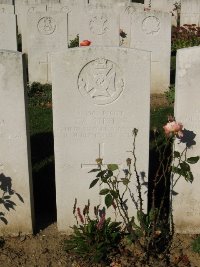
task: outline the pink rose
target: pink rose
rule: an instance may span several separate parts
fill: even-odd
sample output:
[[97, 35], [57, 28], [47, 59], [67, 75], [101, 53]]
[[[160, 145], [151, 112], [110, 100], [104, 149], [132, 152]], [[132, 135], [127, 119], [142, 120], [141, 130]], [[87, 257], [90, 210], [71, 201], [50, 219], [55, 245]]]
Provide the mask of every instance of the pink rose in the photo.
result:
[[86, 40], [84, 40], [80, 42], [80, 46], [90, 46], [91, 42], [92, 41]]
[[163, 126], [166, 136], [177, 135], [179, 137], [183, 137], [183, 131], [182, 133], [183, 126], [182, 124], [175, 121], [170, 121], [164, 126]]

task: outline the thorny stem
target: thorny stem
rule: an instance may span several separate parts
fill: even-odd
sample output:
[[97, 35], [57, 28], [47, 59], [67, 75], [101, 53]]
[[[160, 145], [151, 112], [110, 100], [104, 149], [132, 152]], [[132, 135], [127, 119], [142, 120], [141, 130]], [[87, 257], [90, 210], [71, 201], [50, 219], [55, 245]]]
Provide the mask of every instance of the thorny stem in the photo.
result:
[[143, 201], [141, 192], [141, 188], [140, 177], [137, 171], [136, 165], [137, 159], [135, 153], [136, 145], [135, 147], [136, 141], [136, 134], [134, 134], [133, 147], [132, 154], [134, 158], [134, 164], [133, 162], [134, 171], [136, 175], [137, 183], [138, 187], [137, 185], [138, 193], [139, 205], [139, 209], [142, 213], [143, 209]]

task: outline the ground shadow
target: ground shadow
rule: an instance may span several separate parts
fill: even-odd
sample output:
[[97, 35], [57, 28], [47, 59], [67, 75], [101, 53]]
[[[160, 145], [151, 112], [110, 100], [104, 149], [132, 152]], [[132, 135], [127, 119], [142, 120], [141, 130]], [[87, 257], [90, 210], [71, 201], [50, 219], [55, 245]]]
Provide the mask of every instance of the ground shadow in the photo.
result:
[[42, 133], [31, 136], [31, 153], [32, 165], [33, 187], [34, 202], [35, 212], [35, 233], [45, 228], [56, 221], [56, 202], [55, 179], [54, 152], [53, 135], [51, 131], [46, 133]]
[[[159, 173], [158, 171], [158, 177], [155, 181], [159, 181], [155, 192], [155, 208], [159, 208], [162, 199], [164, 196], [164, 201], [163, 206], [161, 210], [161, 214], [160, 219], [165, 229], [163, 230], [167, 233], [166, 234], [170, 232], [170, 227], [168, 217], [169, 219], [170, 203], [170, 171], [166, 172], [166, 179], [162, 178], [162, 179], [159, 178], [163, 175], [161, 170]], [[152, 206], [153, 196], [152, 191], [153, 193], [155, 175], [158, 169], [160, 161], [159, 153], [155, 146], [150, 147], [149, 156], [149, 171], [148, 194], [148, 208], [149, 212]], [[170, 156], [172, 152], [171, 147], [172, 146], [168, 146], [166, 150], [164, 151], [164, 146], [163, 144], [165, 144], [164, 136], [161, 135], [156, 137], [158, 141], [158, 145], [160, 145], [161, 153], [164, 153], [164, 155], [164, 159], [163, 164], [166, 168], [167, 164], [167, 160]], [[160, 251], [165, 250], [166, 247], [168, 243], [169, 239], [165, 238], [159, 240], [160, 243], [159, 246]], [[153, 143], [154, 138], [155, 134], [153, 131], [150, 131], [150, 143]]]

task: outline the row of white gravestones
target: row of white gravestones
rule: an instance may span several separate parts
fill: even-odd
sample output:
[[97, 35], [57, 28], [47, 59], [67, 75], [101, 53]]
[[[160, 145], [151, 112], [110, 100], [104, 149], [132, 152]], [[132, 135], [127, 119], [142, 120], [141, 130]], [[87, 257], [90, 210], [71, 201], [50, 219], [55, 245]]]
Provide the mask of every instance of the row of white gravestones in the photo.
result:
[[[188, 147], [187, 156], [189, 157], [200, 156], [200, 107], [199, 103], [200, 63], [200, 47], [194, 47], [192, 48], [187, 48], [178, 50], [177, 57], [176, 89], [175, 112], [176, 120], [182, 123], [186, 131], [184, 140], [188, 143]], [[192, 171], [194, 176], [194, 180], [192, 184], [186, 182], [182, 177], [178, 182], [174, 190], [178, 195], [174, 196], [173, 205], [175, 228], [177, 232], [184, 233], [191, 233], [196, 234], [200, 232], [200, 204], [199, 200], [200, 176], [200, 161], [196, 164], [192, 165]], [[182, 152], [185, 147], [185, 143], [177, 143], [176, 150]], [[177, 179], [177, 175], [174, 180]]]
[[[1, 150], [0, 157], [0, 190], [1, 198], [4, 192], [6, 196], [11, 193], [11, 198], [4, 199], [5, 207], [1, 202], [0, 209], [0, 234], [7, 234], [32, 233], [34, 220], [33, 215], [33, 207], [31, 170], [29, 141], [29, 137], [26, 122], [26, 115], [24, 97], [25, 92], [23, 72], [22, 57], [21, 53], [12, 51], [0, 50], [0, 121], [0, 146]], [[4, 225], [2, 217], [8, 221], [8, 225]], [[10, 207], [14, 204], [14, 210]]]
[[[119, 16], [120, 12], [124, 9], [124, 3], [122, 6], [118, 3], [113, 4], [113, 2], [100, 2], [101, 4], [94, 3], [89, 5], [82, 1], [82, 5], [72, 0], [67, 1], [69, 2], [56, 4], [56, 3], [49, 4], [31, 5], [22, 5], [16, 6], [16, 12], [18, 19], [18, 32], [22, 34], [22, 48], [24, 53], [27, 53], [28, 48], [27, 45], [27, 33], [29, 30], [27, 24], [27, 17], [35, 13], [40, 12], [53, 12], [64, 13], [68, 14], [68, 40], [73, 40], [76, 36], [82, 32], [80, 27], [83, 23], [79, 17], [84, 17], [85, 13], [91, 14], [92, 13], [97, 13], [97, 9], [100, 10], [101, 8], [106, 10], [108, 8], [111, 10], [115, 10], [115, 14]], [[134, 6], [134, 4], [130, 4], [128, 5]], [[119, 30], [118, 28], [117, 35], [118, 35]], [[120, 18], [116, 18], [117, 21]], [[139, 6], [142, 7], [141, 3]], [[114, 14], [111, 15], [114, 17]]]
[[[76, 25], [80, 40], [88, 39], [92, 41], [92, 46], [119, 46], [120, 42], [122, 46], [147, 50], [152, 51], [152, 84], [151, 93], [157, 93], [164, 92], [168, 88], [170, 81], [170, 41], [171, 35], [170, 18], [170, 14], [155, 11], [149, 12], [136, 12], [141, 7], [127, 6], [123, 6], [124, 11], [121, 16], [121, 20], [127, 34], [124, 43], [121, 43], [119, 34], [120, 22], [120, 16], [117, 8], [106, 7], [97, 7], [93, 5], [89, 7], [73, 10], [73, 16], [68, 15], [71, 19], [71, 25]], [[48, 53], [57, 51], [59, 49], [65, 49], [68, 43], [67, 36], [67, 29], [70, 28], [67, 23], [67, 14], [64, 12], [60, 14], [56, 12], [52, 13], [47, 12], [43, 13], [35, 12], [37, 13], [30, 13], [26, 25], [28, 29], [28, 35], [27, 42], [29, 62], [29, 76], [30, 82], [36, 81], [43, 82], [51, 82], [50, 73], [50, 68], [48, 60]], [[74, 27], [73, 31], [74, 37], [76, 36]], [[36, 61], [37, 66], [31, 62]], [[126, 22], [125, 17], [126, 15], [128, 19]], [[59, 44], [57, 40], [61, 40]], [[40, 54], [44, 52], [45, 54]]]
[[200, 26], [200, 1], [198, 0], [182, 0], [181, 3], [181, 18], [180, 23], [181, 25], [188, 24], [197, 24], [195, 25]]
[[[135, 127], [139, 129], [136, 146], [138, 172], [148, 173], [148, 147], [149, 115], [150, 75], [150, 52], [125, 48], [95, 48], [90, 48], [79, 48], [56, 53], [52, 55], [53, 75], [53, 100], [54, 108], [53, 112], [54, 124], [56, 178], [58, 225], [59, 230], [69, 230], [69, 226], [73, 224], [72, 208], [74, 199], [77, 198], [82, 208], [89, 197], [92, 204], [103, 204], [101, 198], [98, 202], [98, 189], [88, 190], [88, 185], [95, 176], [87, 174], [89, 170], [95, 168], [95, 158], [103, 158], [103, 163], [118, 163], [121, 169], [126, 168], [125, 159], [131, 155], [126, 152], [132, 149], [132, 129]], [[0, 178], [1, 184], [0, 189], [12, 194], [10, 199], [16, 204], [15, 211], [9, 212], [1, 206], [1, 212], [4, 212], [9, 224], [5, 227], [1, 224], [0, 234], [24, 232], [28, 233], [32, 232], [33, 215], [32, 210], [32, 189], [30, 169], [29, 138], [27, 133], [24, 97], [24, 85], [22, 61], [22, 53], [2, 50], [0, 54], [0, 84], [1, 96], [0, 129], [0, 145], [1, 149], [0, 160]], [[177, 63], [176, 96], [175, 114], [177, 121], [182, 122], [185, 128], [185, 140], [188, 144], [188, 157], [199, 155], [200, 151], [198, 140], [200, 132], [199, 124], [200, 112], [198, 96], [198, 84], [200, 68], [200, 47], [178, 50]], [[182, 178], [173, 190], [179, 194], [174, 196], [173, 202], [174, 220], [177, 232], [186, 233], [199, 233], [200, 216], [199, 197], [199, 163], [192, 167], [194, 181], [192, 185], [186, 183]], [[181, 152], [184, 148], [185, 144], [177, 143], [175, 148]], [[189, 140], [196, 136], [196, 146]]]
[[[58, 229], [62, 231], [70, 231], [69, 227], [74, 224], [72, 209], [76, 197], [79, 205], [82, 209], [90, 198], [91, 205], [99, 205], [104, 206], [104, 201], [99, 198], [99, 187], [89, 190], [90, 183], [95, 178], [95, 174], [88, 174], [89, 171], [97, 167], [95, 160], [98, 158], [103, 158], [103, 164], [114, 163], [118, 164], [121, 170], [127, 168], [126, 163], [126, 159], [132, 155], [126, 151], [131, 151], [133, 140], [132, 131], [135, 126], [139, 131], [136, 143], [137, 164], [138, 172], [148, 175], [149, 126], [150, 80], [150, 52], [127, 48], [107, 47], [91, 47], [87, 48], [80, 48], [70, 49], [52, 55], [53, 115], [56, 187], [57, 217]], [[136, 210], [133, 203], [129, 202], [130, 214], [136, 215]], [[143, 194], [145, 204], [148, 196]], [[136, 194], [135, 189], [132, 193]]]

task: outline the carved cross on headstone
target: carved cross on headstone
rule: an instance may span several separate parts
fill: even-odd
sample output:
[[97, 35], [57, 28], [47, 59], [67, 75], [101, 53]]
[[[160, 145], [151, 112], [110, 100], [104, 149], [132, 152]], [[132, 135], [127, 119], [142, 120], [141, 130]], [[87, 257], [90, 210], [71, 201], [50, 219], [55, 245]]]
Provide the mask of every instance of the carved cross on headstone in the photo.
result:
[[[88, 169], [89, 171], [93, 169], [97, 169], [99, 164], [95, 163], [95, 159], [94, 158], [94, 163], [82, 163], [81, 165], [81, 169]], [[102, 143], [99, 143], [98, 146], [98, 154], [96, 160], [97, 158], [105, 160], [104, 159], [104, 145], [106, 144]], [[100, 196], [99, 194], [99, 204], [101, 205], [103, 203], [102, 198], [101, 194]], [[103, 162], [102, 165], [102, 166], [106, 166], [111, 163], [107, 163]], [[102, 188], [103, 189], [100, 184], [99, 182], [99, 192]], [[120, 163], [115, 163], [119, 166], [122, 164]]]
[[43, 64], [46, 65], [46, 81], [48, 84], [49, 80], [49, 62], [50, 64], [49, 60], [49, 56], [47, 53], [46, 57], [46, 61], [39, 61], [39, 64]]

